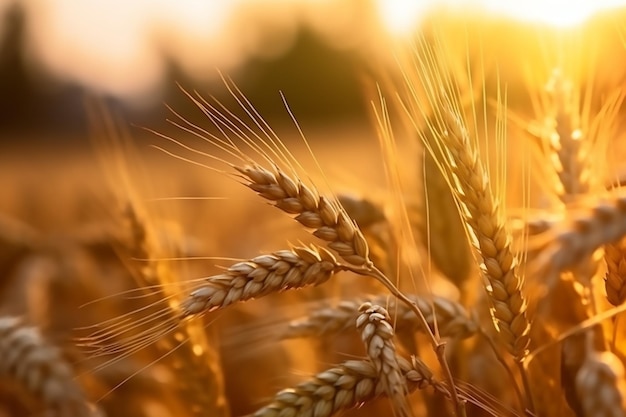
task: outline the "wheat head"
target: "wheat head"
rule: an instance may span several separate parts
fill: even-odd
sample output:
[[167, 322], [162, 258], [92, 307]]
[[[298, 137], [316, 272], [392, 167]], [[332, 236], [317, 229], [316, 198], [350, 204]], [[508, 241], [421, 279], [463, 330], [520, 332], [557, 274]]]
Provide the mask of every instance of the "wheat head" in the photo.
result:
[[57, 417], [82, 417], [94, 415], [95, 411], [89, 404], [81, 388], [74, 379], [74, 373], [70, 366], [64, 359], [59, 349], [47, 343], [41, 335], [37, 328], [26, 325], [19, 317], [0, 317], [0, 379], [4, 381], [17, 386], [30, 395], [32, 401], [41, 405], [46, 415]]
[[194, 291], [182, 302], [181, 307], [184, 318], [226, 307], [234, 303], [264, 296], [275, 292], [289, 289], [322, 284], [331, 278], [340, 268], [333, 255], [323, 248], [312, 246], [310, 247], [296, 247], [291, 250], [281, 250], [271, 254], [258, 256], [248, 261], [237, 263], [231, 266], [222, 274], [207, 278], [202, 286]]
[[[254, 413], [254, 417], [329, 417], [340, 411], [356, 407], [384, 394], [385, 390], [374, 364], [370, 361], [352, 360], [319, 373], [313, 378], [299, 384], [291, 389], [286, 389], [277, 393], [271, 403]], [[446, 387], [434, 379], [432, 373], [417, 358], [412, 364], [401, 358], [397, 359], [408, 391], [412, 392], [416, 390], [431, 387], [445, 395], [449, 395]]]
[[379, 378], [385, 391], [392, 401], [395, 409], [402, 416], [408, 416], [412, 414], [405, 397], [407, 391], [397, 358], [395, 345], [393, 341], [394, 337], [394, 330], [390, 323], [390, 317], [386, 310], [380, 306], [365, 302], [359, 308], [359, 315], [356, 321], [356, 327], [366, 348], [367, 355], [375, 367]]

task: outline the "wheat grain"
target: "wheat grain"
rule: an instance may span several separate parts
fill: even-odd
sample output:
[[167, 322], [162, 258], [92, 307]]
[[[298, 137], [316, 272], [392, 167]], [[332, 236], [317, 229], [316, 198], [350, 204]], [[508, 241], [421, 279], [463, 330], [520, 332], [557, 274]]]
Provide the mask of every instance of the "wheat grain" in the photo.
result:
[[59, 349], [47, 343], [35, 327], [26, 326], [22, 320], [14, 317], [1, 317], [0, 322], [0, 380], [15, 384], [27, 392], [35, 402], [39, 402], [47, 414], [56, 417], [83, 417], [91, 415], [93, 411], [89, 405], [81, 389], [74, 380], [73, 371], [63, 358]]
[[395, 345], [393, 341], [394, 331], [390, 323], [390, 317], [386, 310], [380, 306], [366, 302], [358, 308], [359, 314], [356, 321], [356, 328], [360, 333], [370, 361], [374, 364], [378, 378], [400, 416], [409, 416], [411, 413], [405, 397], [407, 391], [397, 358]]
[[[337, 202], [319, 196], [316, 190], [305, 186], [297, 177], [295, 182], [274, 161], [274, 157], [290, 167], [289, 159], [294, 159], [283, 152], [284, 144], [279, 145], [280, 140], [247, 101], [235, 87], [227, 86], [229, 91], [266, 137], [267, 141], [255, 133], [239, 119], [234, 117], [249, 132], [263, 144], [257, 144], [234, 123], [230, 122], [215, 106], [205, 101], [200, 103], [188, 94], [212, 121], [226, 139], [221, 139], [190, 124], [193, 128], [202, 132], [196, 134], [244, 163], [243, 167], [227, 162], [220, 158], [214, 158], [229, 165], [238, 172], [244, 184], [285, 212], [296, 216], [296, 220], [306, 227], [314, 229], [314, 235], [328, 243], [328, 247], [338, 253], [342, 259], [357, 268], [346, 268], [358, 274], [372, 277], [376, 279], [398, 298], [411, 306], [416, 314], [422, 319], [424, 328], [428, 331], [428, 325], [419, 311], [381, 270], [374, 265], [369, 257], [369, 247], [361, 231]], [[455, 406], [460, 407], [452, 376], [445, 359], [445, 346], [441, 344], [430, 333], [432, 346], [437, 352], [438, 358], [448, 377]], [[222, 127], [231, 132], [240, 139], [256, 153], [272, 164], [273, 171], [263, 168], [237, 146]], [[184, 145], [177, 141], [164, 135], [159, 135], [194, 153], [210, 157], [210, 155]], [[188, 303], [193, 304], [193, 294]], [[228, 114], [233, 115], [217, 102]], [[262, 123], [268, 130], [261, 128]]]
[[225, 307], [234, 303], [264, 296], [268, 294], [293, 288], [300, 288], [311, 285], [319, 285], [330, 279], [333, 274], [341, 269], [332, 254], [325, 249], [313, 246], [309, 247], [296, 247], [291, 250], [282, 250], [269, 254], [259, 256], [248, 261], [237, 263], [231, 266], [222, 274], [209, 277], [203, 285], [194, 291], [182, 302], [181, 307], [184, 316], [191, 316]]
[[[328, 369], [318, 374], [310, 380], [300, 383], [295, 388], [282, 390], [276, 395], [271, 403], [254, 413], [254, 417], [329, 417], [342, 410], [356, 407], [384, 394], [384, 388], [373, 363], [369, 361], [363, 361], [351, 360], [333, 368]], [[424, 389], [430, 386], [447, 396], [448, 392], [445, 386], [435, 380], [432, 374], [424, 364], [418, 359], [414, 359], [412, 364], [401, 358], [397, 358], [408, 392], [412, 392], [418, 389]]]
[[[391, 316], [391, 321], [394, 325], [396, 333], [405, 332], [423, 331], [421, 323], [410, 308], [404, 303], [397, 302], [395, 298], [389, 299], [385, 296], [372, 296], [364, 299], [346, 300], [341, 300], [336, 307], [316, 308], [306, 317], [290, 322], [282, 337], [287, 338], [331, 336], [351, 328], [359, 314], [359, 306], [367, 301], [377, 305], [385, 305]], [[435, 320], [441, 337], [460, 339], [470, 337], [476, 333], [477, 325], [468, 315], [464, 307], [458, 303], [443, 297], [423, 297], [409, 294], [408, 297], [422, 312], [433, 332], [435, 331]]]

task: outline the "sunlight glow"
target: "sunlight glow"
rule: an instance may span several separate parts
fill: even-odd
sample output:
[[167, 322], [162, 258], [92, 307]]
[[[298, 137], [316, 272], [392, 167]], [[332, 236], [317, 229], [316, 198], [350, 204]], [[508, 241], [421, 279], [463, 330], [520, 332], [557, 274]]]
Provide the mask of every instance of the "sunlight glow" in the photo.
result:
[[523, 1], [507, 0], [482, 0], [481, 2], [487, 10], [503, 14], [523, 21], [543, 23], [558, 27], [564, 27], [573, 26], [581, 23], [599, 13], [626, 5], [626, 0], [527, 0]]
[[[430, 13], [442, 11], [446, 13], [482, 16], [492, 19], [507, 17], [521, 21], [563, 27], [579, 24], [594, 15], [626, 4], [626, 0], [375, 0], [373, 8], [367, 8], [352, 0], [110, 0], [105, 2], [98, 0], [0, 0], [0, 20], [12, 4], [23, 8], [24, 16], [24, 55], [34, 73], [44, 76], [45, 80], [58, 79], [139, 103], [153, 103], [161, 92], [162, 83], [173, 66], [197, 81], [208, 81], [217, 76], [216, 67], [227, 72], [251, 59], [271, 59], [284, 53], [294, 44], [300, 28], [306, 27], [335, 49], [349, 49], [368, 47], [380, 39], [380, 24], [394, 36], [404, 36], [413, 32]], [[3, 31], [0, 24], [0, 39]]]
[[411, 32], [431, 9], [438, 7], [444, 7], [453, 11], [462, 8], [474, 11], [483, 11], [525, 22], [545, 24], [557, 27], [569, 27], [583, 22], [598, 13], [626, 5], [626, 0], [474, 0], [426, 0], [422, 1], [410, 0], [378, 0], [378, 10], [384, 24], [392, 33], [403, 34]]
[[148, 27], [147, 4], [143, 0], [130, 2], [116, 1], [102, 2], [98, 0], [57, 0], [53, 1], [35, 0], [26, 0], [23, 4], [28, 15], [26, 35], [27, 56], [35, 64], [43, 64], [49, 72], [62, 79], [70, 80], [124, 97], [149, 96], [164, 74], [165, 66], [156, 49], [152, 46], [150, 37], [145, 33]]

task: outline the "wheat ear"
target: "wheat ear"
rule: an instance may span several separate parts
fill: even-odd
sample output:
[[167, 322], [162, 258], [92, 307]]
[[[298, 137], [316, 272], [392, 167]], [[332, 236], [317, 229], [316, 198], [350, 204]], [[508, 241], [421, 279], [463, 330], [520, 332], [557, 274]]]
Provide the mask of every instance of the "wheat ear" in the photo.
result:
[[83, 417], [92, 415], [92, 411], [81, 389], [77, 384], [72, 370], [62, 357], [59, 349], [47, 343], [43, 338], [37, 328], [28, 326], [20, 319], [13, 317], [1, 317], [0, 322], [0, 379], [18, 386], [23, 389], [45, 408], [47, 415], [58, 417]]
[[[377, 305], [385, 305], [391, 316], [391, 321], [394, 325], [396, 333], [404, 332], [423, 331], [421, 322], [411, 309], [404, 303], [400, 303], [394, 298], [389, 299], [385, 296], [378, 296], [365, 299], [343, 300], [336, 306], [314, 309], [309, 316], [290, 322], [282, 337], [286, 338], [313, 337], [330, 336], [351, 328], [359, 315], [359, 307], [367, 301]], [[423, 314], [430, 328], [434, 332], [436, 322], [440, 337], [460, 339], [470, 337], [476, 333], [478, 328], [476, 323], [471, 319], [462, 305], [458, 303], [443, 297], [424, 297], [408, 294], [408, 298], [414, 303]]]
[[361, 231], [349, 217], [340, 205], [332, 202], [323, 196], [319, 196], [315, 190], [306, 186], [300, 181], [295, 181], [275, 165], [273, 172], [253, 163], [245, 167], [235, 167], [244, 177], [247, 182], [247, 186], [264, 198], [273, 202], [276, 207], [289, 214], [296, 215], [295, 219], [307, 228], [314, 229], [313, 235], [328, 243], [328, 247], [338, 253], [342, 259], [355, 266], [371, 266], [368, 247], [367, 243]]
[[[318, 374], [310, 380], [298, 384], [295, 388], [283, 390], [276, 394], [272, 402], [255, 413], [254, 417], [329, 417], [340, 411], [356, 407], [384, 394], [384, 386], [378, 377], [378, 373], [373, 363], [369, 361], [363, 361], [351, 360], [333, 368], [324, 371]], [[430, 386], [449, 397], [447, 388], [435, 380], [431, 372], [419, 359], [415, 358], [412, 364], [401, 358], [397, 358], [408, 392], [412, 392], [418, 389], [424, 389]]]
[[332, 254], [323, 248], [313, 246], [309, 247], [296, 247], [291, 250], [282, 250], [266, 255], [262, 255], [247, 261], [237, 263], [229, 267], [224, 273], [207, 278], [202, 286], [194, 291], [182, 302], [181, 307], [184, 316], [191, 316], [225, 307], [234, 303], [260, 297], [279, 291], [324, 283], [336, 272], [342, 269]]
[[537, 261], [540, 267], [557, 272], [578, 267], [581, 261], [588, 259], [591, 254], [603, 245], [617, 241], [626, 235], [626, 196], [623, 192], [614, 197], [605, 199], [583, 210], [571, 210], [567, 217], [561, 221], [554, 224], [550, 231], [546, 232], [546, 244]]
[[[579, 95], [573, 88], [573, 83], [563, 77], [561, 71], [557, 69], [553, 73], [546, 90], [550, 107], [541, 138], [547, 148], [546, 155], [557, 178], [554, 182], [556, 194], [568, 209], [571, 202], [580, 197], [593, 192], [602, 192], [602, 187], [598, 181], [593, 180], [598, 176], [593, 174], [593, 162], [592, 153], [595, 141], [587, 125], [583, 128], [579, 106]], [[588, 256], [584, 264], [582, 259], [574, 277], [579, 283], [583, 284], [580, 290], [581, 303], [589, 309], [589, 315], [595, 314], [597, 310], [594, 300], [593, 293], [592, 278], [597, 275], [600, 267], [600, 261], [599, 257]]]
[[463, 217], [475, 238], [474, 242], [482, 261], [481, 268], [485, 277], [489, 280], [490, 286], [488, 293], [493, 304], [492, 312], [497, 329], [508, 351], [519, 361], [526, 355], [529, 341], [529, 321], [526, 315], [526, 301], [522, 291], [524, 280], [518, 269], [518, 260], [511, 248], [512, 237], [506, 228], [503, 214], [499, 203], [494, 197], [491, 190], [488, 176], [458, 112], [454, 111], [451, 104], [443, 104], [446, 130], [440, 136], [441, 144], [447, 148], [445, 153], [449, 159], [445, 164], [457, 181], [453, 191], [462, 208]]
[[542, 141], [545, 148], [545, 153], [556, 176], [554, 183], [554, 193], [566, 204], [572, 201], [572, 198], [589, 193], [592, 188], [592, 169], [589, 155], [593, 142], [590, 138], [585, 137], [580, 125], [577, 95], [573, 90], [573, 84], [565, 78], [559, 69], [555, 69], [545, 89], [546, 96], [549, 106], [544, 111], [548, 114], [543, 114], [545, 122], [536, 129], [530, 129], [532, 133]]
[[380, 306], [366, 302], [359, 307], [359, 315], [356, 321], [356, 325], [366, 349], [368, 357], [374, 365], [383, 388], [394, 404], [394, 410], [398, 411], [400, 416], [408, 416], [412, 414], [405, 397], [407, 390], [397, 357], [395, 345], [393, 341], [394, 331], [390, 323], [389, 312]]
[[[430, 152], [450, 187], [471, 240], [480, 259], [480, 265], [483, 275], [490, 282], [486, 289], [493, 307], [490, 311], [496, 328], [506, 348], [519, 362], [527, 355], [530, 323], [527, 317], [527, 304], [523, 292], [524, 280], [519, 271], [519, 262], [512, 249], [512, 235], [506, 226], [506, 218], [502, 204], [492, 190], [489, 175], [481, 161], [476, 140], [469, 135], [461, 108], [460, 92], [447, 64], [446, 51], [441, 44], [430, 46], [424, 37], [420, 39], [417, 55], [408, 67], [415, 69], [414, 73], [403, 73], [409, 94], [408, 99], [400, 99], [426, 149]], [[416, 93], [422, 89], [431, 109], [427, 110]], [[425, 120], [427, 128], [423, 129], [418, 121], [418, 117]]]
[[621, 241], [605, 245], [605, 258], [607, 269], [605, 280], [605, 286], [607, 294], [607, 298], [610, 303], [615, 306], [621, 305], [626, 299], [626, 240], [622, 239]]

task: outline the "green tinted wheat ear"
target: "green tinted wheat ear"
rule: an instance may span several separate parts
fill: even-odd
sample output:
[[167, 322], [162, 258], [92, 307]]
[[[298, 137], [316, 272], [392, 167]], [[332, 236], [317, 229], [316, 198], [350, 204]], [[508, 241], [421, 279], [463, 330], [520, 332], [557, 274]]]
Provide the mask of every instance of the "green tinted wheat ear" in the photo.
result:
[[394, 342], [394, 330], [390, 323], [390, 317], [386, 310], [380, 306], [366, 302], [359, 307], [359, 315], [356, 321], [356, 325], [366, 349], [368, 357], [375, 367], [378, 378], [400, 416], [408, 416], [412, 414], [405, 398], [407, 391], [396, 354], [396, 350]]
[[18, 387], [30, 396], [31, 404], [37, 404], [46, 411], [42, 415], [58, 417], [85, 417], [93, 415], [81, 389], [74, 379], [73, 371], [63, 358], [60, 351], [46, 342], [36, 328], [25, 325], [20, 319], [12, 317], [1, 317], [0, 322], [0, 382]]
[[247, 261], [237, 263], [229, 267], [224, 273], [207, 278], [201, 287], [192, 292], [182, 303], [181, 307], [184, 316], [191, 316], [223, 308], [235, 303], [261, 297], [272, 293], [289, 289], [321, 284], [330, 279], [333, 274], [341, 269], [332, 254], [325, 249], [313, 246], [309, 247], [297, 247], [290, 250], [282, 250], [266, 255], [262, 255]]

